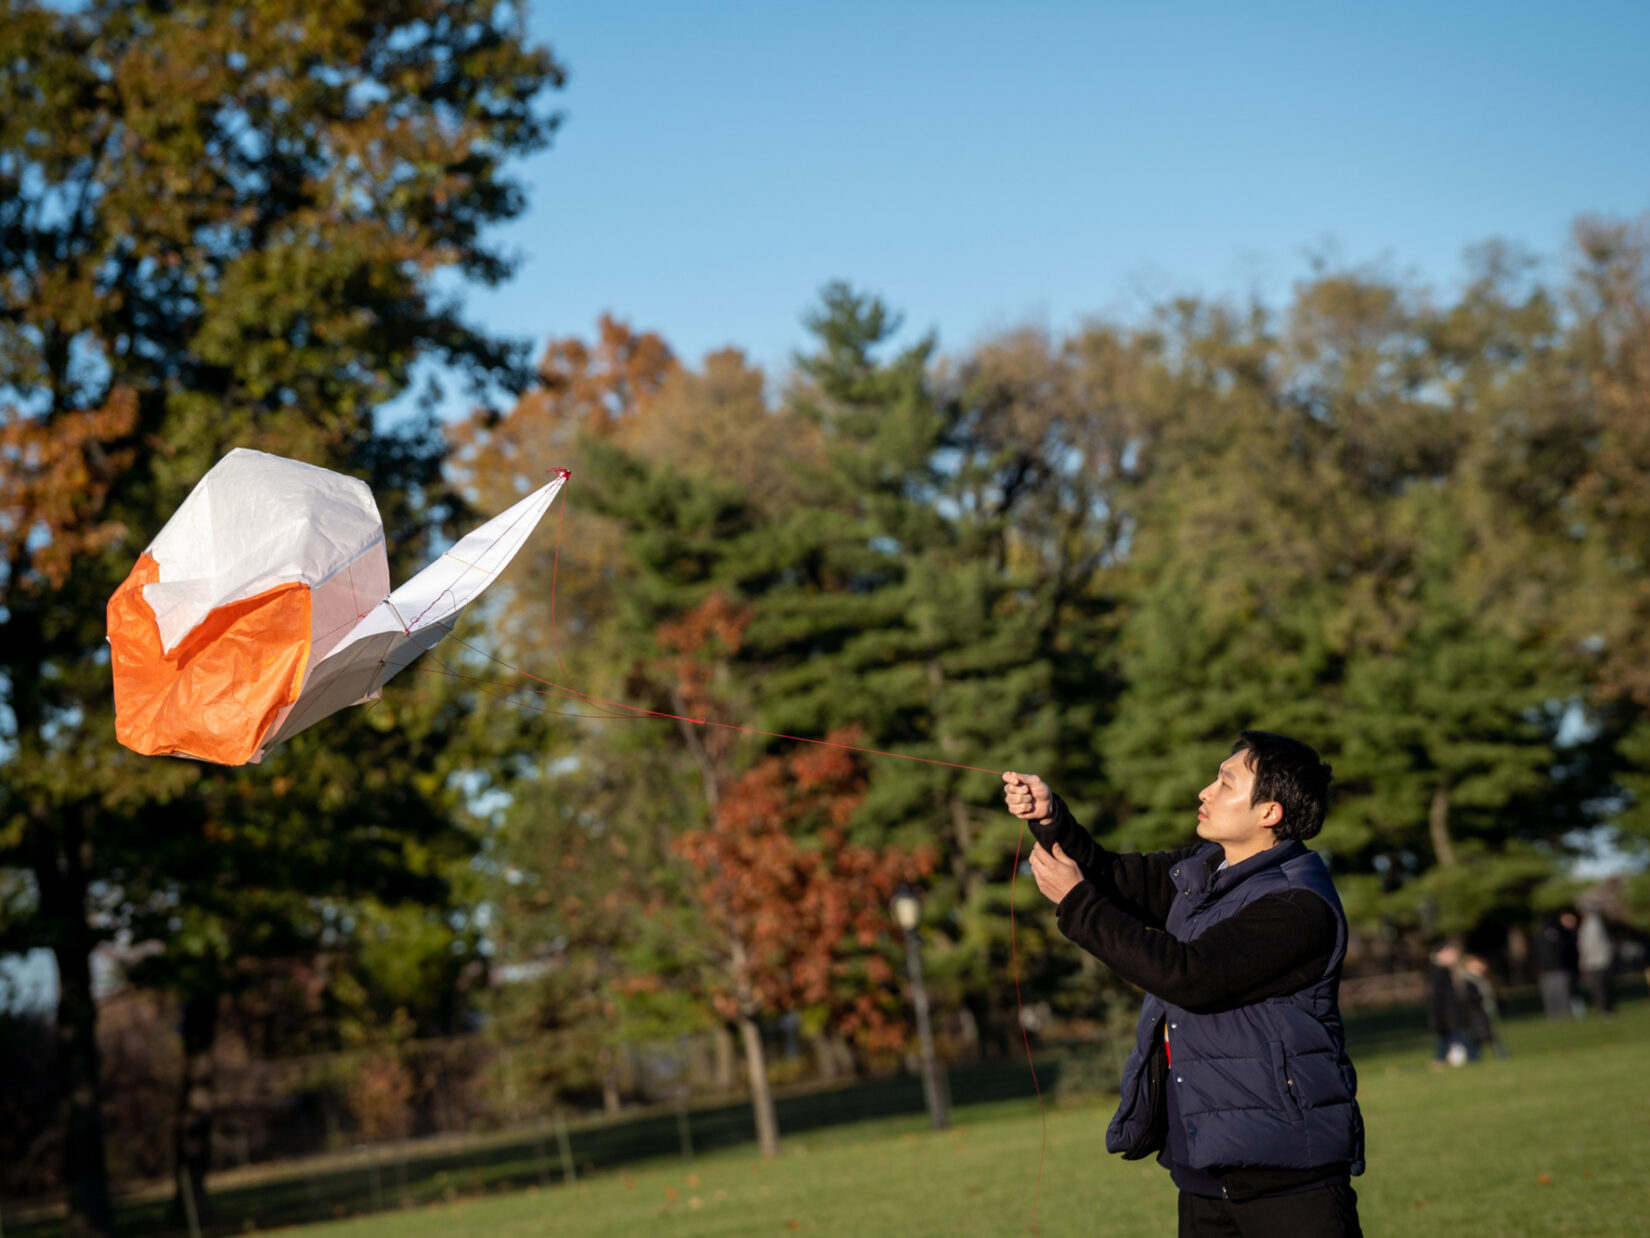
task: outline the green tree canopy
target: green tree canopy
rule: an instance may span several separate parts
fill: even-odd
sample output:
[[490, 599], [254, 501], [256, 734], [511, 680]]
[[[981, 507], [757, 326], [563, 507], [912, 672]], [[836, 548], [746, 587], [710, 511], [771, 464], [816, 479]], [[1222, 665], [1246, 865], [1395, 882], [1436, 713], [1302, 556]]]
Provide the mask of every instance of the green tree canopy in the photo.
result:
[[[0, 1], [0, 583], [0, 686], [7, 708], [0, 762], [0, 863], [5, 875], [3, 945], [52, 948], [58, 960], [70, 1234], [108, 1232], [88, 955], [98, 939], [151, 900], [186, 900], [193, 877], [221, 865], [197, 854], [227, 778], [187, 762], [142, 760], [112, 744], [103, 603], [191, 484], [231, 445], [259, 447], [365, 475], [380, 495], [395, 560], [422, 546], [439, 509], [438, 457], [416, 447], [416, 427], [401, 451], [375, 425], [375, 410], [406, 391], [419, 359], [437, 358], [478, 380], [513, 376], [517, 350], [468, 326], [433, 284], [438, 271], [495, 283], [509, 267], [483, 233], [523, 207], [507, 163], [545, 144], [555, 124], [538, 99], [561, 75], [547, 51], [529, 46], [517, 8], [458, 0], [393, 0], [385, 5], [264, 5], [104, 0], [70, 9], [20, 0]], [[308, 792], [311, 835], [350, 798], [296, 781]], [[418, 741], [404, 740], [395, 760], [418, 762]]]

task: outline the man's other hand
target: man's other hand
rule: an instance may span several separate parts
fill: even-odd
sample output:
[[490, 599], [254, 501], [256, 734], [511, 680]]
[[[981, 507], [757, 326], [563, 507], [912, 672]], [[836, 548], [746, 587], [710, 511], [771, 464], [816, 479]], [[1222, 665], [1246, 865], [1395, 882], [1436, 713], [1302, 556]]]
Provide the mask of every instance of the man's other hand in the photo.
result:
[[1002, 774], [1005, 785], [1005, 796], [1009, 812], [1024, 820], [1039, 822], [1047, 818], [1052, 810], [1052, 794], [1044, 781], [1036, 775], [1025, 775], [1010, 771]]
[[1067, 856], [1057, 843], [1051, 853], [1039, 844], [1031, 851], [1030, 860], [1032, 873], [1041, 892], [1058, 906], [1070, 891], [1085, 880], [1077, 864]]

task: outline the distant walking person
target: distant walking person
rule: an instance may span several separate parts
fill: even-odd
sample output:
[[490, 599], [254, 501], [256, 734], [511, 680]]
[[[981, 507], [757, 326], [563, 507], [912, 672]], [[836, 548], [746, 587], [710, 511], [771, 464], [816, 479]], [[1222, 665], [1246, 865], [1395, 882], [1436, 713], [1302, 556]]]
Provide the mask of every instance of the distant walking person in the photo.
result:
[[1500, 1033], [1500, 1018], [1495, 990], [1486, 960], [1479, 956], [1470, 954], [1462, 957], [1459, 975], [1458, 993], [1461, 999], [1463, 1031], [1467, 1040], [1479, 1052], [1485, 1044], [1492, 1046], [1497, 1058], [1506, 1058], [1508, 1053]]
[[1054, 904], [1060, 932], [1146, 992], [1133, 1051], [1124, 1069], [1119, 1107], [1106, 1133], [1107, 1149], [1132, 1160], [1155, 1153], [1179, 1189], [1179, 1235], [1241, 1235], [1245, 1238], [1352, 1238], [1361, 1234], [1351, 1178], [1364, 1169], [1363, 1126], [1336, 999], [1348, 937], [1344, 914], [1324, 862], [1304, 845], [1323, 825], [1331, 770], [1308, 745], [1280, 735], [1245, 730], [1198, 801], [1197, 845], [1155, 854], [1115, 854], [1103, 849], [1038, 776], [1004, 773], [1007, 807], [1030, 826], [1037, 839], [1029, 864], [1040, 891]]
[[1463, 1030], [1463, 1008], [1459, 986], [1460, 951], [1456, 945], [1446, 942], [1438, 947], [1430, 957], [1427, 975], [1427, 1014], [1429, 1030], [1435, 1035], [1432, 1063], [1435, 1068], [1451, 1065], [1461, 1065], [1476, 1055], [1476, 1049]]
[[1568, 911], [1561, 914], [1547, 913], [1534, 944], [1544, 1011], [1548, 1020], [1567, 1020], [1574, 1016], [1572, 1007], [1574, 979], [1578, 964], [1577, 955], [1576, 917]]
[[1578, 960], [1583, 979], [1590, 989], [1594, 1003], [1600, 1016], [1608, 1019], [1614, 1011], [1613, 980], [1614, 948], [1605, 923], [1597, 908], [1589, 908], [1583, 913], [1577, 938]]

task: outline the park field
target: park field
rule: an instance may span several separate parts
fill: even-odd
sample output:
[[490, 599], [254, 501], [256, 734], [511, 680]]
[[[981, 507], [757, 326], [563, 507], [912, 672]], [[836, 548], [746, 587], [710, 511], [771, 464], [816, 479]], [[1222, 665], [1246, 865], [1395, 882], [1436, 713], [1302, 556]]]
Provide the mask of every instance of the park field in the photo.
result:
[[[305, 1238], [536, 1238], [546, 1234], [585, 1238], [736, 1238], [806, 1234], [875, 1238], [939, 1238], [950, 1235], [1147, 1235], [1173, 1232], [1175, 1197], [1166, 1174], [1152, 1163], [1126, 1163], [1105, 1153], [1103, 1139], [1110, 1098], [1058, 1105], [1019, 1101], [965, 1107], [950, 1132], [932, 1133], [919, 1118], [893, 1118], [788, 1138], [778, 1159], [762, 1162], [747, 1148], [605, 1172], [564, 1186], [471, 1198], [306, 1227]], [[1436, 1238], [1643, 1235], [1650, 1216], [1650, 1002], [1637, 999], [1612, 1020], [1553, 1025], [1532, 1016], [1511, 1020], [1505, 1031], [1510, 1056], [1455, 1069], [1431, 1069], [1425, 1041], [1412, 1029], [1353, 1041], [1368, 1136], [1369, 1172], [1356, 1182], [1366, 1233]]]

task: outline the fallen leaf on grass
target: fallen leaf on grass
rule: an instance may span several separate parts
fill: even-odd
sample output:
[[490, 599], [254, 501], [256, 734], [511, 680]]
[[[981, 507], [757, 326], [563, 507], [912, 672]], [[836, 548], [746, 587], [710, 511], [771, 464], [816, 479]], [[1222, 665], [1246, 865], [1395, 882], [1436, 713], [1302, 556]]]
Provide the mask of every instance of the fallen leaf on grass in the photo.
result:
[[1540, 1186], [1551, 1186], [1554, 1180], [1550, 1174], [1544, 1172], [1537, 1175], [1537, 1181]]

